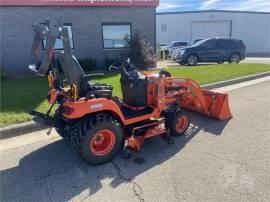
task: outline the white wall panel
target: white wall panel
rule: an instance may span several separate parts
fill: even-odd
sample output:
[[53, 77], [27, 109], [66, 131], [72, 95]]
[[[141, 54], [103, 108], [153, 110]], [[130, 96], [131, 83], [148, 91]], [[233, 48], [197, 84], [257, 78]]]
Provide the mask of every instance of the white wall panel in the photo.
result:
[[[223, 36], [230, 36], [234, 38], [242, 39], [247, 47], [247, 53], [263, 53], [270, 54], [270, 13], [242, 12], [226, 12], [211, 11], [207, 12], [187, 12], [161, 15], [157, 15], [157, 24], [156, 28], [157, 34], [157, 43], [167, 43], [178, 40], [185, 41], [190, 41], [191, 39], [211, 36], [214, 35]], [[161, 24], [167, 24], [167, 31], [161, 33]], [[216, 22], [225, 22], [220, 24]], [[200, 22], [206, 22], [204, 23], [198, 23]], [[229, 21], [231, 23], [229, 26]]]
[[191, 38], [194, 39], [202, 38], [221, 37], [230, 37], [231, 35], [231, 21], [193, 21], [192, 24], [192, 29]]

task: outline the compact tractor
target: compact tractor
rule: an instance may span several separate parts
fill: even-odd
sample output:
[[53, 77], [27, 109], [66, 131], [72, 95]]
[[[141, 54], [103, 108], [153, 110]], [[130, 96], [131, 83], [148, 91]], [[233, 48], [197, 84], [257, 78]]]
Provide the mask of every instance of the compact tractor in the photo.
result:
[[[109, 161], [121, 150], [124, 158], [128, 158], [131, 150], [136, 151], [140, 150], [145, 140], [155, 136], [161, 136], [170, 144], [174, 143], [174, 137], [184, 134], [189, 127], [190, 122], [188, 117], [181, 109], [187, 109], [199, 112], [206, 115], [220, 120], [224, 120], [232, 118], [228, 103], [228, 95], [214, 92], [200, 88], [198, 83], [190, 79], [172, 77], [169, 72], [164, 71], [158, 72], [143, 72], [131, 64], [129, 60], [124, 60], [119, 70], [121, 73], [120, 83], [122, 91], [122, 99], [113, 95], [113, 88], [110, 84], [106, 84], [90, 82], [93, 77], [100, 76], [103, 74], [94, 74], [86, 75], [76, 58], [72, 54], [68, 32], [66, 28], [60, 24], [51, 26], [50, 22], [47, 19], [44, 23], [33, 24], [34, 34], [32, 49], [33, 64], [28, 67], [39, 75], [43, 76], [47, 75], [50, 89], [47, 98], [51, 106], [45, 115], [35, 111], [34, 115], [42, 116], [47, 124], [55, 128], [59, 135], [70, 142], [79, 153], [83, 160], [90, 164], [102, 164]], [[55, 51], [54, 47], [56, 40], [61, 40], [63, 45], [63, 51]], [[63, 80], [61, 74], [59, 76], [60, 68], [66, 78]], [[58, 108], [51, 112], [55, 103]], [[45, 44], [44, 51], [42, 51], [43, 43]]]

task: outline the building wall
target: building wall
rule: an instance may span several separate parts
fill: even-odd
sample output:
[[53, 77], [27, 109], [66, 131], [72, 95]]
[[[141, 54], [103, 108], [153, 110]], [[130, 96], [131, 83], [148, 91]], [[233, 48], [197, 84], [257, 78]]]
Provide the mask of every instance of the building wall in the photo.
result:
[[[270, 13], [262, 13], [240, 12], [224, 12], [210, 11], [208, 12], [185, 12], [178, 14], [157, 14], [157, 43], [167, 43], [172, 41], [179, 40], [190, 41], [192, 38], [192, 22], [203, 21], [216, 21], [216, 22], [220, 21], [231, 22], [231, 37], [241, 39], [243, 40], [247, 47], [247, 55], [256, 56], [270, 56]], [[161, 32], [161, 24], [167, 24], [167, 32]]]
[[65, 23], [72, 23], [73, 38], [74, 46], [74, 55], [78, 58], [92, 57], [96, 59], [101, 69], [105, 56], [110, 58], [120, 56], [120, 54], [125, 54], [128, 50], [116, 49], [104, 50], [102, 46], [102, 23], [126, 22], [131, 23], [131, 29], [133, 33], [137, 30], [150, 41], [153, 46], [155, 46], [156, 39], [155, 32], [155, 21], [156, 19], [154, 7], [0, 7], [1, 37], [0, 41], [1, 53], [1, 59], [0, 63], [2, 68], [6, 69], [10, 73], [23, 73], [28, 72], [27, 66], [31, 63], [30, 53], [33, 37], [33, 33], [31, 25], [34, 22], [38, 22], [43, 19], [48, 18], [55, 21], [60, 20]]

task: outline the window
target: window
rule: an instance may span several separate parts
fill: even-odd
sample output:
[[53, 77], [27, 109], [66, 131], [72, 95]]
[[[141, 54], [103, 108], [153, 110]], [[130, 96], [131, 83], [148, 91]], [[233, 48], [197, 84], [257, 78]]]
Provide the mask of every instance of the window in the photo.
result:
[[246, 48], [246, 47], [242, 40], [236, 40], [234, 43], [234, 47], [237, 48]]
[[209, 40], [205, 41], [202, 45], [202, 47], [209, 48], [215, 48], [216, 46], [216, 40], [214, 39]]
[[245, 47], [242, 41], [241, 40], [227, 39], [220, 39], [218, 40], [217, 41], [217, 46], [220, 48], [232, 49], [235, 48], [243, 48]]
[[161, 24], [161, 32], [167, 32], [167, 24]]
[[186, 46], [189, 44], [186, 42], [175, 42], [173, 45], [173, 47], [177, 47]]
[[128, 48], [129, 46], [129, 42], [131, 38], [131, 25], [129, 24], [104, 24], [102, 25], [103, 37], [103, 47], [104, 49], [121, 48]]
[[227, 48], [231, 45], [231, 41], [230, 40], [222, 39], [218, 39], [217, 42], [217, 47], [220, 48]]
[[[68, 32], [70, 40], [70, 45], [72, 49], [74, 49], [73, 36], [72, 30], [72, 26], [71, 23], [65, 23], [63, 27], [68, 29]], [[55, 48], [56, 50], [60, 50], [63, 49], [63, 45], [62, 40], [57, 38], [55, 44]], [[46, 40], [44, 40], [43, 42], [43, 46], [45, 49], [46, 45]]]

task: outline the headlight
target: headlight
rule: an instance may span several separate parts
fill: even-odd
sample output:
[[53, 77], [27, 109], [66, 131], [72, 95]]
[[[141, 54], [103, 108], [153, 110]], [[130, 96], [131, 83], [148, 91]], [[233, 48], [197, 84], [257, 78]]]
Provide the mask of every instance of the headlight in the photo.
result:
[[179, 50], [178, 54], [181, 55], [183, 55], [185, 52], [185, 50]]

